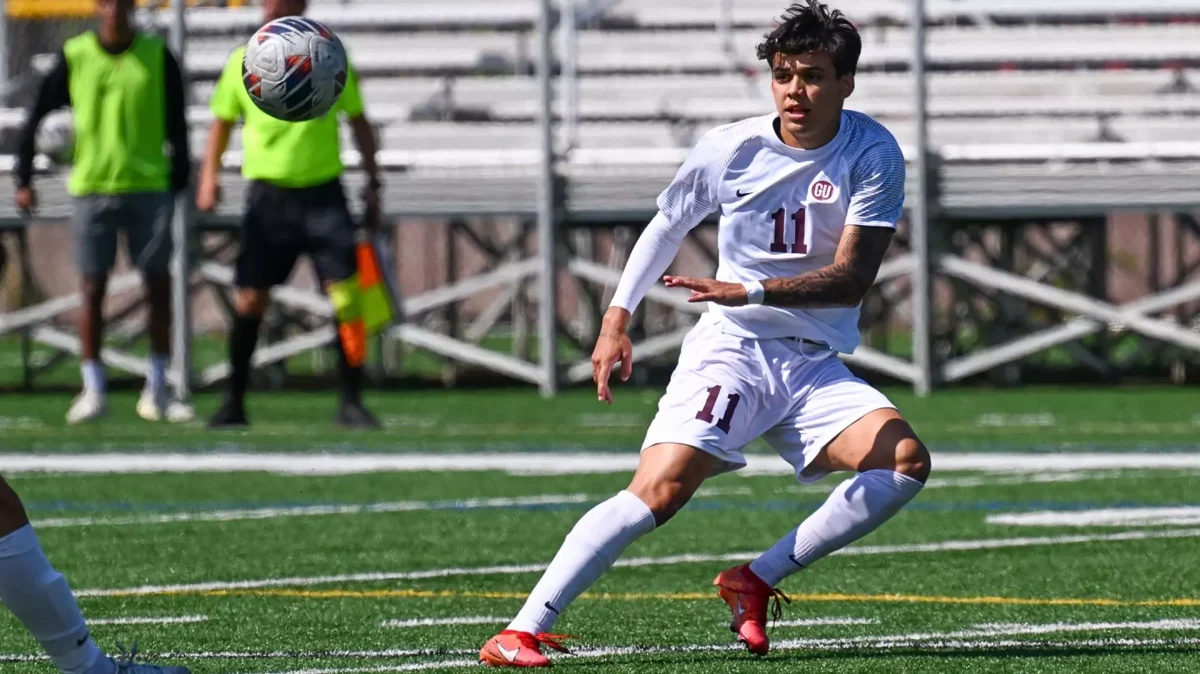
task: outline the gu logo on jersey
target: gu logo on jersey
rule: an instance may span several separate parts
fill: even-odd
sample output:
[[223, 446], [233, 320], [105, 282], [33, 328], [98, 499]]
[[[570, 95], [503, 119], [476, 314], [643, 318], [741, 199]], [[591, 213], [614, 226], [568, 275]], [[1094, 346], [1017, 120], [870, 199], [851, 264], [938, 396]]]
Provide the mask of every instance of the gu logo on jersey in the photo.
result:
[[826, 180], [820, 180], [813, 183], [810, 189], [812, 199], [818, 202], [829, 202], [833, 201], [836, 194], [836, 188], [832, 183]]

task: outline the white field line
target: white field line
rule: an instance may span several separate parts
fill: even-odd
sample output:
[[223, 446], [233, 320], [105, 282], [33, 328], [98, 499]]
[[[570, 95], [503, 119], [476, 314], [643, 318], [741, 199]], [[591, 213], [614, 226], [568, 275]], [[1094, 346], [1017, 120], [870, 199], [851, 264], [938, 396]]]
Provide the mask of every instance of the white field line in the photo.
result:
[[[284, 587], [299, 587], [338, 583], [357, 583], [438, 578], [537, 573], [545, 570], [546, 563], [535, 564], [474, 567], [458, 567], [398, 572], [376, 572], [322, 576], [297, 577], [236, 581], [217, 581], [191, 584], [151, 585], [125, 588], [83, 589], [74, 593], [80, 597], [128, 596]], [[835, 555], [872, 555], [984, 550], [1037, 546], [1200, 537], [1200, 528], [1173, 530], [1138, 530], [1107, 534], [965, 540], [901, 545], [854, 546], [837, 551]], [[665, 566], [678, 564], [745, 561], [758, 557], [757, 551], [719, 554], [701, 554], [632, 558], [617, 561], [614, 566], [629, 567]]]
[[[1163, 471], [1145, 470], [1122, 470], [1092, 470], [1073, 472], [1049, 473], [1021, 473], [1013, 475], [986, 474], [981, 476], [940, 478], [934, 476], [925, 484], [925, 489], [968, 488], [1053, 483], [1073, 483], [1091, 481], [1140, 478], [1161, 476]], [[836, 487], [838, 483], [832, 480], [824, 483], [787, 485], [778, 490], [788, 493], [819, 494], [831, 493]], [[1200, 476], [1200, 471], [1178, 470], [1172, 472], [1172, 477]]]
[[[799, 639], [773, 642], [774, 651], [804, 650], [808, 651], [893, 650], [911, 648], [918, 645], [922, 650], [988, 650], [1006, 648], [1029, 648], [1052, 649], [1077, 648], [1128, 648], [1193, 646], [1200, 643], [1197, 638], [1167, 639], [1156, 638], [1146, 639], [1124, 638], [1053, 641], [1025, 640], [966, 640], [950, 638], [941, 638], [933, 640], [908, 640], [901, 638], [884, 636], [841, 639]], [[579, 658], [598, 658], [628, 655], [652, 655], [670, 653], [740, 652], [745, 647], [740, 645], [690, 645], [670, 647], [645, 647], [599, 648], [575, 651], [572, 655], [557, 656], [564, 661]], [[443, 660], [439, 661], [393, 665], [364, 666], [276, 671], [267, 674], [366, 674], [452, 668], [477, 664], [475, 660]]]
[[[391, 665], [345, 668], [330, 668], [290, 670], [285, 674], [346, 674], [352, 673], [369, 674], [375, 674], [391, 672], [406, 672], [476, 666], [480, 664], [476, 658], [471, 660], [463, 659], [461, 660], [451, 660]], [[286, 673], [270, 673], [274, 674], [284, 674]]]
[[[0, 457], [0, 473], [116, 474], [234, 472], [261, 472], [308, 475], [337, 475], [384, 472], [429, 471], [501, 471], [531, 475], [602, 473], [625, 473], [635, 470], [639, 456], [637, 452], [609, 453], [492, 453], [400, 454], [282, 454], [242, 453], [204, 454], [111, 453], [95, 454], [6, 454]], [[1059, 473], [1089, 470], [1151, 469], [1200, 470], [1200, 453], [1146, 453], [1075, 453], [1053, 454], [993, 453], [933, 453], [932, 461], [938, 470], [1010, 473]], [[778, 456], [751, 454], [742, 474], [792, 474], [795, 470]]]
[[[477, 654], [479, 649], [378, 649], [371, 650], [251, 651], [215, 651], [143, 653], [144, 656], [167, 660], [216, 660], [229, 659], [252, 660], [303, 659], [322, 659], [421, 658], [457, 656]], [[0, 663], [19, 662], [34, 662], [49, 661], [48, 657], [42, 654], [0, 654]]]
[[[1200, 644], [1200, 638], [1151, 639], [1119, 638], [1049, 642], [1033, 640], [1002, 641], [969, 639], [976, 636], [1010, 636], [1038, 634], [1133, 630], [1148, 631], [1178, 631], [1200, 629], [1200, 620], [1169, 620], [1138, 622], [1027, 624], [1000, 624], [980, 625], [971, 630], [935, 633], [865, 636], [842, 638], [809, 638], [778, 640], [772, 644], [775, 650], [842, 650], [852, 648], [902, 648], [918, 644], [925, 648], [963, 648], [968, 649], [1010, 647], [1131, 647], [1151, 645], [1184, 646]], [[147, 657], [170, 660], [244, 659], [342, 659], [447, 657], [474, 654], [475, 649], [419, 650], [388, 649], [356, 651], [256, 651], [147, 653]], [[745, 648], [737, 643], [660, 647], [623, 647], [578, 649], [571, 657], [604, 657], [613, 655], [737, 651]], [[46, 660], [46, 656], [38, 654], [0, 654], [0, 662], [38, 662]], [[318, 670], [290, 670], [288, 674], [323, 672], [357, 672], [377, 671], [369, 666], [340, 669]], [[412, 663], [426, 668], [461, 666], [460, 662], [474, 664], [476, 660], [460, 661]], [[384, 665], [389, 668], [403, 665]]]
[[468, 510], [509, 507], [586, 503], [596, 498], [585, 494], [562, 494], [507, 498], [497, 498], [433, 501], [410, 501], [357, 504], [217, 510], [110, 517], [53, 518], [35, 521], [34, 525], [37, 529], [108, 525], [144, 525], [195, 522], [223, 522], [298, 517], [390, 513], [455, 509]]
[[1006, 636], [1119, 630], [1190, 631], [1200, 629], [1200, 619], [1163, 619], [1155, 621], [1133, 622], [1077, 623], [1032, 624], [1026, 623], [986, 623], [973, 626], [970, 631], [952, 636], [972, 636], [976, 635], [993, 636]]
[[[392, 513], [455, 509], [468, 510], [511, 507], [587, 503], [604, 497], [584, 494], [550, 494], [524, 497], [426, 501], [382, 502], [378, 503], [204, 510], [156, 514], [67, 517], [36, 520], [34, 524], [37, 529], [104, 526], [137, 526], [200, 522], [224, 522], [299, 517]], [[931, 479], [925, 489], [952, 488], [1080, 481], [1129, 477], [1147, 473], [1143, 472], [1112, 471], [1091, 473], [1087, 472], [1040, 475], [1001, 476]], [[704, 487], [697, 491], [695, 498], [754, 495], [751, 487]], [[782, 489], [787, 492], [806, 493], [828, 493], [837, 487], [835, 483], [818, 485], [792, 485]], [[1118, 523], [1133, 526], [1167, 524], [1200, 524], [1200, 514], [1193, 521], [1177, 522], [1139, 521], [1134, 519]], [[993, 515], [994, 523], [1039, 526], [1051, 526], [1022, 521], [1005, 522], [1006, 515]], [[1066, 526], [1086, 526], [1067, 521]], [[1030, 514], [1011, 516], [1022, 520]]]
[[134, 617], [89, 619], [85, 620], [89, 626], [120, 625], [151, 625], [174, 624], [190, 624], [207, 622], [209, 618], [204, 615], [193, 615], [191, 616], [165, 617]]
[[1066, 512], [1058, 511], [1043, 511], [989, 515], [985, 520], [990, 524], [1047, 527], [1063, 526], [1068, 527], [1114, 526], [1184, 526], [1200, 524], [1200, 507], [1186, 507], [1098, 509]]
[[[171, 513], [116, 516], [92, 516], [42, 519], [33, 522], [37, 529], [103, 526], [133, 526], [201, 522], [224, 522], [299, 517], [393, 513], [441, 510], [471, 510], [495, 508], [588, 503], [601, 500], [605, 497], [583, 494], [551, 494], [522, 497], [431, 501], [411, 501], [332, 505], [203, 510]], [[696, 497], [703, 498], [732, 495], [749, 495], [754, 491], [747, 487], [715, 487], [697, 491]]]
[[380, 623], [380, 627], [387, 628], [405, 628], [456, 625], [473, 625], [506, 624], [510, 622], [510, 618], [487, 616], [467, 616], [463, 617], [439, 618], [400, 620], [385, 620]]
[[870, 625], [878, 624], [878, 620], [863, 618], [810, 618], [806, 619], [781, 620], [771, 623], [771, 627], [796, 627], [829, 626]]

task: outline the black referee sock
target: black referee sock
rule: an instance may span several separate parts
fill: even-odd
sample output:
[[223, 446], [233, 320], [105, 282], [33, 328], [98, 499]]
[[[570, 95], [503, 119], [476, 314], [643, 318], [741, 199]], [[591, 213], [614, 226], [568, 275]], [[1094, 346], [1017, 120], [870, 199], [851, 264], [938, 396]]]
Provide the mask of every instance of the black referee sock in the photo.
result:
[[248, 387], [251, 359], [256, 346], [259, 330], [262, 320], [261, 316], [248, 316], [236, 315], [232, 329], [229, 347], [231, 364], [230, 383], [228, 394], [228, 402], [242, 404]]
[[343, 403], [361, 404], [361, 395], [363, 388], [363, 367], [352, 367], [349, 363], [344, 350], [339, 343], [339, 374], [341, 386], [341, 399]]

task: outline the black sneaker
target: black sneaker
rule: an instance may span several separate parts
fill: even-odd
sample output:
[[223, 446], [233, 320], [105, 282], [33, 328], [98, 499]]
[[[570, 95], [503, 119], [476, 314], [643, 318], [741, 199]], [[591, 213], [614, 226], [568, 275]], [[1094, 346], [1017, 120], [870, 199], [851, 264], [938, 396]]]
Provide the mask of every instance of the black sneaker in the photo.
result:
[[211, 418], [208, 424], [208, 429], [223, 429], [244, 428], [250, 425], [246, 415], [244, 405], [231, 402], [226, 402]]
[[345, 402], [341, 403], [334, 422], [339, 426], [350, 429], [365, 429], [374, 430], [382, 427], [378, 419], [359, 402]]

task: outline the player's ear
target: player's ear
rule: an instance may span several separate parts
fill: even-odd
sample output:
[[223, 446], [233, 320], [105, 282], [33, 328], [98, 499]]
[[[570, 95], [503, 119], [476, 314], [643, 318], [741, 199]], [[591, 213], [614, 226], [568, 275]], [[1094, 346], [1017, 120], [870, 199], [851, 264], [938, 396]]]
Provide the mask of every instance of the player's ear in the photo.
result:
[[842, 89], [843, 98], [849, 98], [853, 93], [855, 89], [855, 76], [853, 73], [849, 73], [839, 78], [839, 83]]

